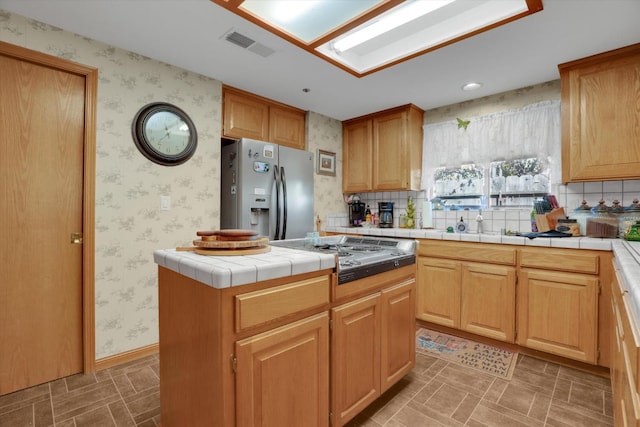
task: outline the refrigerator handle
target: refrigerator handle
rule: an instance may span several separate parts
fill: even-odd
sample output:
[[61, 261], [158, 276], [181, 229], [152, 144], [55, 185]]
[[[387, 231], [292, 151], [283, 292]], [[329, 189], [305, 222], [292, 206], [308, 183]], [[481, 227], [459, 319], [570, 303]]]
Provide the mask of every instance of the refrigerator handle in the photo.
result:
[[286, 239], [287, 214], [287, 205], [288, 207], [287, 194], [286, 185], [285, 170], [284, 166], [280, 166], [281, 172], [282, 192], [283, 198], [283, 211], [282, 230], [281, 237], [283, 240]]
[[273, 240], [279, 240], [280, 213], [280, 180], [279, 169], [277, 165], [274, 168], [274, 176], [276, 196], [275, 199], [275, 209], [276, 219], [275, 230]]

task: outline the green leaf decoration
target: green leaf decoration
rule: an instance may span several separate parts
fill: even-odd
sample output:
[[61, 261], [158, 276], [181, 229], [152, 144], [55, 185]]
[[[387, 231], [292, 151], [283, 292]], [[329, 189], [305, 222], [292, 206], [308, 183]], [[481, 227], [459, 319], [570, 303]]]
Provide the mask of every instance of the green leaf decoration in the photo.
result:
[[470, 120], [466, 120], [466, 121], [459, 118], [456, 118], [458, 125], [458, 129], [463, 128], [464, 128], [465, 132], [467, 130], [467, 126], [470, 124]]

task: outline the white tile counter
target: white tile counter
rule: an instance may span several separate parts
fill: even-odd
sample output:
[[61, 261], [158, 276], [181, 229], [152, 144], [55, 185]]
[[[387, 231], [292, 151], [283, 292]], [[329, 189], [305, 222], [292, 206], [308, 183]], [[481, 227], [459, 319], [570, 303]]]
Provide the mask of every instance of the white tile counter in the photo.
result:
[[628, 291], [628, 295], [630, 296], [631, 308], [636, 319], [640, 322], [640, 242], [629, 242], [624, 240], [614, 239], [613, 243], [614, 259], [614, 267], [618, 273], [620, 278], [620, 286]]
[[449, 240], [488, 243], [506, 244], [528, 246], [535, 246], [559, 248], [599, 250], [612, 251], [612, 242], [618, 239], [608, 239], [579, 237], [545, 238], [539, 237], [532, 239], [520, 236], [512, 236], [489, 233], [478, 234], [474, 233], [448, 233], [440, 230], [422, 229], [390, 228], [362, 227], [327, 227], [325, 231], [334, 233], [347, 234], [359, 234], [377, 236], [422, 239]]
[[336, 263], [334, 254], [323, 254], [272, 246], [270, 252], [262, 254], [235, 256], [216, 256], [200, 255], [193, 252], [179, 251], [172, 249], [154, 250], [154, 263], [215, 288], [224, 288], [254, 283], [266, 280], [289, 276], [321, 270], [335, 268]]

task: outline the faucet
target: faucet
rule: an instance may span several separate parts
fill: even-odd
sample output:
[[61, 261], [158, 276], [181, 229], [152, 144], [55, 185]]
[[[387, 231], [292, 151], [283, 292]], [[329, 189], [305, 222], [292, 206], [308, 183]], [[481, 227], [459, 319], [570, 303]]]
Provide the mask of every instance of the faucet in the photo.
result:
[[483, 223], [482, 210], [479, 210], [479, 212], [476, 218], [477, 226], [477, 233], [479, 234], [483, 233]]

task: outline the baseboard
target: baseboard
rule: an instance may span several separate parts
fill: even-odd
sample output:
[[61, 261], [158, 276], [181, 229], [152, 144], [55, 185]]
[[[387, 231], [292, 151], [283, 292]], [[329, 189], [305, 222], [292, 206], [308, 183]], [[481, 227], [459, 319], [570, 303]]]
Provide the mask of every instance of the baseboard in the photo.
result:
[[96, 371], [109, 368], [118, 365], [122, 364], [151, 355], [159, 353], [159, 346], [157, 343], [151, 345], [128, 351], [96, 360], [95, 367]]

